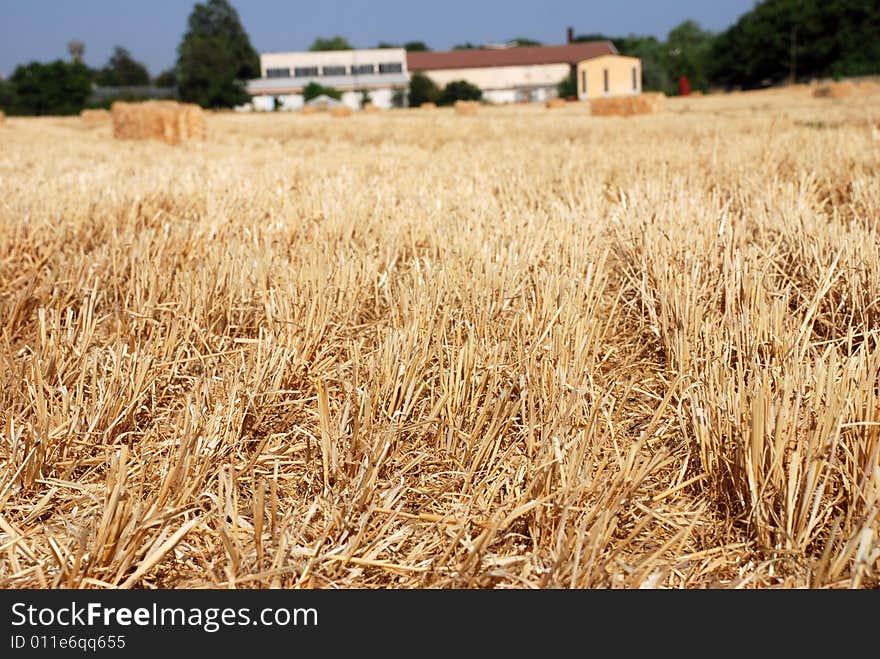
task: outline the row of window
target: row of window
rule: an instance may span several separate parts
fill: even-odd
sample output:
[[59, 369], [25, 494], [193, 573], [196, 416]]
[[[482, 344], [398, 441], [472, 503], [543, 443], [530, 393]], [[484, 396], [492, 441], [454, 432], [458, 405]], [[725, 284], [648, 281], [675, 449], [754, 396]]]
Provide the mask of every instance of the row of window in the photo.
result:
[[[381, 63], [377, 66], [373, 64], [367, 64], [353, 65], [349, 67], [335, 65], [320, 67], [320, 76], [342, 76], [348, 73], [352, 75], [360, 75], [375, 74], [377, 67], [380, 74], [403, 73], [403, 63], [395, 62]], [[319, 77], [319, 67], [294, 67], [293, 72], [293, 78]], [[291, 68], [269, 68], [266, 72], [267, 78], [291, 78]]]
[[[632, 67], [632, 86], [633, 92], [639, 92], [638, 67]], [[608, 94], [610, 91], [609, 71], [606, 67], [603, 72], [604, 93]], [[581, 85], [582, 93], [586, 93], [587, 89], [587, 70], [581, 70]]]

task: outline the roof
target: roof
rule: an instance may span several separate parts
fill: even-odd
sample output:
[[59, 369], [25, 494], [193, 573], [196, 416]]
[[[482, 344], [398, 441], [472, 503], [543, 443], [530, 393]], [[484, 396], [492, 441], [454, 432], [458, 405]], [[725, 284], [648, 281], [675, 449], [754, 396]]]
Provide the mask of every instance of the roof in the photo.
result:
[[395, 74], [374, 74], [335, 76], [272, 78], [261, 78], [247, 81], [247, 92], [252, 95], [275, 94], [288, 94], [300, 91], [311, 82], [315, 82], [323, 86], [345, 91], [394, 87], [405, 87], [409, 81], [409, 76], [405, 72]]
[[555, 46], [518, 47], [502, 49], [467, 49], [437, 52], [407, 52], [407, 66], [410, 71], [428, 71], [432, 70], [534, 65], [566, 63], [571, 64], [604, 55], [613, 55], [619, 53], [611, 41], [593, 41]]

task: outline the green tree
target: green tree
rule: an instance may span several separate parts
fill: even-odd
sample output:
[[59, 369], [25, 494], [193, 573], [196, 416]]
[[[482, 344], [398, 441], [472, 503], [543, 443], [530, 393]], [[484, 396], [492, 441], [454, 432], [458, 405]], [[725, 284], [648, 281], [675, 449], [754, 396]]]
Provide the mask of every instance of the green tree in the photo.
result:
[[677, 92], [677, 77], [674, 81], [668, 67], [667, 45], [652, 36], [630, 35], [626, 37], [613, 39], [613, 41], [620, 54], [640, 58], [642, 66], [642, 88], [646, 91], [660, 91], [670, 95]]
[[0, 80], [0, 110], [1, 110], [8, 114], [13, 114], [16, 112], [18, 104], [14, 88], [10, 81]]
[[153, 83], [156, 87], [163, 88], [172, 88], [177, 86], [177, 75], [175, 69], [171, 68], [166, 70], [161, 73], [154, 79]]
[[311, 51], [328, 51], [353, 50], [354, 48], [345, 37], [337, 35], [330, 38], [316, 38], [308, 49]]
[[738, 21], [716, 39], [711, 52], [712, 81], [729, 87], [736, 86], [747, 88], [794, 79], [808, 79], [814, 77], [866, 75], [880, 73], [880, 4], [875, 0], [765, 0], [740, 17]]
[[454, 45], [452, 50], [461, 50], [476, 49], [480, 47], [468, 41], [463, 43]]
[[37, 115], [64, 115], [77, 114], [84, 108], [92, 90], [92, 71], [82, 63], [76, 61], [69, 63], [59, 59], [50, 63], [33, 62], [27, 65], [17, 67], [10, 79], [14, 104], [13, 111], [18, 114]]
[[342, 92], [332, 87], [326, 87], [314, 82], [310, 82], [303, 90], [303, 96], [305, 101], [309, 101], [322, 95], [325, 95], [340, 101], [342, 97]]
[[557, 93], [560, 98], [567, 98], [571, 96], [578, 96], [578, 88], [576, 76], [576, 72], [573, 68], [569, 74], [558, 83], [557, 88]]
[[391, 42], [382, 41], [377, 44], [376, 49], [393, 49], [401, 47]]
[[98, 71], [94, 81], [99, 85], [109, 87], [132, 86], [144, 86], [150, 84], [150, 75], [145, 65], [133, 59], [129, 51], [121, 46], [116, 46], [105, 67]]
[[413, 107], [417, 107], [424, 103], [429, 102], [435, 103], [439, 100], [440, 90], [434, 81], [423, 73], [417, 72], [411, 75], [409, 86], [409, 104]]
[[520, 37], [512, 39], [508, 42], [516, 47], [531, 47], [544, 45], [539, 41], [524, 37]]
[[260, 76], [259, 58], [242, 26], [237, 11], [225, 0], [208, 0], [204, 3], [197, 3], [189, 17], [188, 30], [178, 48], [178, 59], [176, 68], [180, 95], [183, 100], [197, 103], [204, 107], [233, 107], [250, 100], [242, 81]]
[[674, 28], [669, 32], [666, 43], [667, 62], [666, 67], [671, 82], [676, 83], [681, 76], [686, 76], [689, 80], [693, 89], [708, 91], [711, 64], [710, 59], [714, 36], [711, 32], [705, 31], [694, 20], [687, 20]]
[[464, 80], [459, 80], [448, 83], [444, 88], [440, 94], [437, 102], [441, 105], [453, 105], [457, 100], [472, 101], [480, 101], [482, 98], [482, 91], [474, 85]]
[[419, 41], [409, 41], [404, 44], [404, 49], [408, 52], [426, 52], [431, 50], [425, 42]]

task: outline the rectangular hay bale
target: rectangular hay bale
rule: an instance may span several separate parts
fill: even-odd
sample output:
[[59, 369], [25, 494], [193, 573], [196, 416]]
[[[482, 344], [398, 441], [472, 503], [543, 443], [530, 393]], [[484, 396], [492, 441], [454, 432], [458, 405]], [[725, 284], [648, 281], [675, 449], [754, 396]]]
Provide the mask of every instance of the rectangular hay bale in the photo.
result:
[[567, 103], [565, 99], [561, 98], [553, 98], [546, 102], [546, 109], [552, 109], [565, 107]]
[[829, 84], [817, 86], [813, 91], [814, 98], [829, 98], [834, 99], [845, 98], [856, 95], [856, 91], [852, 82], [837, 82]]
[[590, 101], [591, 114], [595, 116], [628, 116], [661, 112], [665, 106], [665, 94], [656, 92], [650, 92], [629, 96], [608, 97], [594, 99]]
[[460, 100], [455, 102], [454, 108], [457, 115], [472, 115], [476, 114], [479, 107], [479, 103], [475, 101], [466, 101]]
[[343, 105], [338, 106], [330, 107], [330, 115], [334, 117], [341, 118], [348, 117], [352, 115], [352, 111], [350, 107]]
[[145, 140], [152, 139], [163, 141], [168, 144], [177, 145], [190, 140], [204, 140], [206, 136], [206, 124], [203, 110], [198, 105], [181, 103], [173, 101], [148, 101], [140, 103], [130, 103], [118, 101], [113, 103], [111, 110], [114, 138], [119, 139]]
[[419, 106], [421, 110], [422, 109], [428, 110], [432, 109], [436, 109], [437, 107], [436, 103], [432, 102], [424, 102]]

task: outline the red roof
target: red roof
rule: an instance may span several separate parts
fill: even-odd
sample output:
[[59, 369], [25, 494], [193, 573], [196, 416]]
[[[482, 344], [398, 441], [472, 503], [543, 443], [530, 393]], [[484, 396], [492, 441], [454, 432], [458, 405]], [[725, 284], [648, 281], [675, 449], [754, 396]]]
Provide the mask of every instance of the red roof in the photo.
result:
[[467, 49], [439, 52], [407, 52], [407, 66], [410, 71], [425, 71], [445, 69], [476, 68], [506, 66], [518, 66], [565, 63], [572, 64], [604, 55], [619, 54], [611, 41], [594, 41], [554, 46], [518, 47], [499, 49]]

